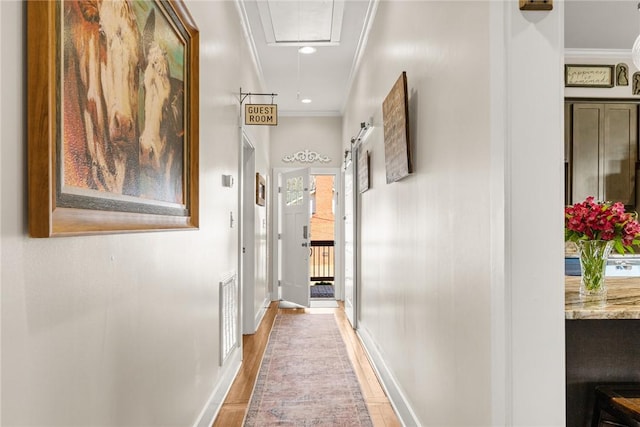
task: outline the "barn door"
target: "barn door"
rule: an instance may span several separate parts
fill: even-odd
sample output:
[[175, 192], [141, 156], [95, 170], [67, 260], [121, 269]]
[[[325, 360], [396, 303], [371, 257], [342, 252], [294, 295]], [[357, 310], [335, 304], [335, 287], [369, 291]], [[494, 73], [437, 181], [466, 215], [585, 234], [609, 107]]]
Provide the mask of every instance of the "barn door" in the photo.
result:
[[356, 203], [354, 187], [354, 162], [350, 160], [345, 166], [344, 175], [344, 257], [344, 309], [347, 317], [353, 328], [356, 328], [356, 256], [355, 252], [356, 244], [355, 213]]

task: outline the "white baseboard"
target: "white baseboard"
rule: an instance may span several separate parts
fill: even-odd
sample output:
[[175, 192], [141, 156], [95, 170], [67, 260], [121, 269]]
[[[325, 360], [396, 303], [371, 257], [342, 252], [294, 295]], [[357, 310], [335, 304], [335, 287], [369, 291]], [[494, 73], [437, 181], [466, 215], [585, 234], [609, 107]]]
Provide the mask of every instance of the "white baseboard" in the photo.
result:
[[239, 371], [242, 363], [242, 351], [240, 347], [237, 347], [229, 356], [226, 363], [226, 368], [219, 382], [213, 391], [205, 406], [199, 415], [193, 427], [211, 427], [213, 424], [231, 387], [231, 386]]
[[258, 329], [269, 307], [271, 302], [269, 298], [268, 297], [264, 299], [264, 300], [254, 319], [254, 333]]
[[366, 328], [360, 323], [356, 331], [361, 341], [369, 359], [400, 421], [403, 426], [419, 426], [421, 425], [398, 384], [385, 362], [377, 347], [376, 343]]
[[[230, 354], [227, 363], [227, 367], [220, 381], [212, 393], [205, 406], [198, 417], [194, 427], [208, 427], [212, 426], [237, 375], [241, 367], [242, 361], [242, 348], [236, 347], [232, 354]], [[256, 313], [255, 320], [256, 329], [261, 323], [271, 302], [269, 298], [265, 298], [260, 310]]]

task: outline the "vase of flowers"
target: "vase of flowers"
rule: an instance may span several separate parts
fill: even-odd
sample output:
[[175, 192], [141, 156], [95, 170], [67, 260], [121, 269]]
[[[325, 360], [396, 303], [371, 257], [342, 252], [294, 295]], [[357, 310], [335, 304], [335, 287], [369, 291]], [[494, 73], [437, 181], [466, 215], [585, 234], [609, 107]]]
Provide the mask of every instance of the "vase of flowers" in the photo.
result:
[[608, 258], [611, 252], [613, 245], [613, 240], [579, 240], [577, 243], [582, 274], [580, 288], [580, 295], [583, 300], [606, 300], [605, 272]]
[[640, 224], [637, 220], [637, 214], [625, 212], [623, 203], [598, 202], [591, 196], [584, 201], [565, 208], [565, 240], [575, 242], [578, 247], [582, 275], [580, 287], [580, 296], [583, 301], [606, 301], [605, 269], [610, 252], [613, 248], [619, 253], [634, 252], [633, 246], [640, 243]]

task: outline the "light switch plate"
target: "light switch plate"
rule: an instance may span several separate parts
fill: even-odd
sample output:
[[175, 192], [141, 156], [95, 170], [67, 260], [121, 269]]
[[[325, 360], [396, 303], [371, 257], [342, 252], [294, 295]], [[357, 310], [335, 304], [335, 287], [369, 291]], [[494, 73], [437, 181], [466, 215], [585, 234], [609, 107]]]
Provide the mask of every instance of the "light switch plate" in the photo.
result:
[[223, 186], [225, 187], [229, 187], [229, 188], [233, 187], [234, 182], [233, 177], [232, 175], [222, 175]]

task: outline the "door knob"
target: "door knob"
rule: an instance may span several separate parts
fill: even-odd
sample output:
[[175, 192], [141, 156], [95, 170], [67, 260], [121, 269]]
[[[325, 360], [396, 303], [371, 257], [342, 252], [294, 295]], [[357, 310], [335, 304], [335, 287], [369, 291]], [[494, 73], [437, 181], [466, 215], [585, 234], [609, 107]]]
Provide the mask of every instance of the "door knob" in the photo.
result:
[[305, 242], [304, 244], [303, 242], [301, 246], [304, 247], [308, 247], [308, 243]]

